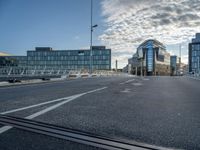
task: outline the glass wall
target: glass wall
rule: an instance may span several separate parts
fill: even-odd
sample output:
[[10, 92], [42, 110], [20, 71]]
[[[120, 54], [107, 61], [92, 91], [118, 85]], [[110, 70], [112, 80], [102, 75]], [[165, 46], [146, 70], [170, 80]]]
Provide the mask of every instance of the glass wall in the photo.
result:
[[137, 51], [138, 59], [142, 61], [141, 66], [139, 69], [144, 73], [142, 74], [151, 75], [170, 75], [170, 54], [166, 51], [166, 47], [161, 43], [159, 41], [150, 39], [151, 40], [147, 40], [140, 45], [137, 49]]
[[[30, 66], [38, 68], [42, 68], [46, 67], [51, 68], [56, 68], [54, 67], [72, 70], [82, 69], [86, 69], [89, 70], [90, 64], [90, 50], [58, 50], [52, 51], [54, 50], [50, 51], [29, 51], [27, 52], [28, 62], [28, 66]], [[111, 50], [109, 49], [93, 49], [93, 54], [92, 59], [93, 69], [96, 70], [110, 70], [111, 68]]]
[[148, 72], [152, 72], [153, 70], [153, 59], [154, 61], [153, 57], [154, 59], [153, 50], [153, 42], [151, 41], [149, 41], [147, 47], [147, 70]]

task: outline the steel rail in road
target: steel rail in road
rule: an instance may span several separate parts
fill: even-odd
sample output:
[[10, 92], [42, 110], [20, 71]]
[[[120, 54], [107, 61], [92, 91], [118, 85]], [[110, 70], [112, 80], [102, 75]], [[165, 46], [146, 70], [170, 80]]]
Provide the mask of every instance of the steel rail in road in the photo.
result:
[[0, 123], [4, 125], [12, 126], [19, 129], [49, 136], [65, 140], [79, 143], [96, 147], [105, 149], [114, 150], [139, 150], [150, 149], [154, 150], [159, 149], [167, 150], [167, 148], [165, 148], [149, 145], [148, 144], [132, 143], [116, 139], [101, 136], [92, 134], [91, 133], [83, 132], [79, 130], [74, 130], [67, 128], [57, 126], [44, 123], [38, 122], [31, 120], [14, 117], [4, 115], [0, 115]]

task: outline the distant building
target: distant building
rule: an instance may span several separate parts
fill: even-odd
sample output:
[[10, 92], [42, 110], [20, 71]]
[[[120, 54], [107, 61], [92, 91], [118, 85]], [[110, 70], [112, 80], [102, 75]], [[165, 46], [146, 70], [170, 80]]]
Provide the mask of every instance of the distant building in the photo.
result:
[[[44, 67], [51, 68], [64, 68], [70, 70], [77, 70], [84, 69], [89, 70], [90, 66], [90, 51], [89, 49], [71, 50], [54, 50], [51, 48], [46, 47], [48, 48], [39, 47], [34, 50], [31, 50], [27, 51], [27, 59], [28, 65], [29, 67], [44, 68]], [[106, 47], [104, 46], [93, 46], [92, 62], [92, 66], [93, 70], [111, 70], [111, 49], [106, 49]]]
[[159, 41], [150, 39], [151, 40], [147, 40], [140, 45], [137, 49], [138, 58], [140, 61], [140, 68], [143, 75], [147, 75], [151, 76], [158, 75], [170, 75], [170, 54], [166, 51], [166, 47], [161, 43]]
[[130, 74], [145, 75], [149, 76], [164, 75], [170, 75], [171, 72], [170, 67], [170, 54], [166, 51], [166, 47], [163, 44], [156, 40], [149, 39], [149, 40], [144, 41], [137, 49], [136, 54], [132, 55], [134, 56], [128, 60], [128, 71]]
[[189, 44], [189, 72], [196, 73], [200, 73], [200, 33], [197, 33], [195, 38], [191, 40], [193, 41], [190, 43]]
[[[2, 58], [3, 58], [8, 61], [8, 62], [5, 62], [5, 64], [3, 66], [13, 66], [22, 67], [26, 67], [27, 65], [27, 56], [3, 56]], [[8, 63], [9, 61], [11, 62], [9, 63]], [[0, 65], [2, 66], [2, 64]], [[1, 57], [0, 58], [1, 60]]]
[[[0, 66], [12, 66], [25, 67], [37, 69], [55, 69], [76, 70], [89, 70], [90, 66], [90, 49], [70, 50], [53, 50], [52, 48], [48, 47], [36, 47], [35, 50], [31, 50], [27, 51], [27, 56], [4, 56], [0, 57], [0, 61], [2, 59], [0, 62]], [[111, 70], [111, 49], [106, 49], [106, 47], [104, 46], [93, 46], [92, 62], [92, 66], [93, 70]]]
[[128, 65], [126, 65], [122, 70], [123, 73], [128, 73]]
[[135, 53], [132, 58], [128, 59], [128, 67], [127, 65], [128, 69], [128, 73], [131, 74], [135, 74], [133, 75], [139, 74], [141, 73], [137, 71], [140, 71], [138, 70], [140, 66], [140, 64], [137, 53]]
[[180, 58], [176, 56], [171, 56], [170, 58], [170, 62], [171, 76], [175, 76], [179, 75], [180, 69]]

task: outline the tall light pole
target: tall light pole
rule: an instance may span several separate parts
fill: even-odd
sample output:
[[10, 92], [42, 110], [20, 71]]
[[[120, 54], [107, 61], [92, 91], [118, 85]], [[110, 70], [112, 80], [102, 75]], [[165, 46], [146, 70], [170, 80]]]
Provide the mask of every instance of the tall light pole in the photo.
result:
[[116, 72], [118, 72], [118, 60], [116, 60]]
[[199, 65], [200, 61], [200, 57], [198, 55], [197, 60], [197, 65], [198, 69], [197, 67], [198, 77], [200, 74], [200, 63]]
[[92, 65], [93, 67], [93, 56], [92, 52], [93, 48], [92, 50], [93, 46], [93, 29], [97, 27], [99, 25], [93, 25], [93, 0], [91, 0], [91, 19], [90, 34], [91, 34], [90, 37], [90, 74], [92, 74], [93, 70]]
[[180, 55], [179, 64], [179, 75], [181, 75], [181, 61], [182, 49], [182, 45], [180, 43], [179, 48], [179, 57]]

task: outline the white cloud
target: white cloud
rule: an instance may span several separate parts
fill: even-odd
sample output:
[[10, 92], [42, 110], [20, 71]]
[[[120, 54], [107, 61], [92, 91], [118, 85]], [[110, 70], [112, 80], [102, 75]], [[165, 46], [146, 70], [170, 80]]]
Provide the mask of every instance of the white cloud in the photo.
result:
[[181, 62], [187, 64], [188, 62], [188, 55], [183, 55], [181, 58]]
[[[113, 53], [121, 52], [120, 59], [125, 61], [128, 53], [129, 56], [135, 52], [137, 46], [142, 42], [147, 39], [151, 38], [156, 39], [162, 42], [167, 45], [177, 44], [186, 42], [189, 39], [194, 36], [195, 32], [200, 32], [200, 0], [102, 0], [102, 14], [105, 18], [105, 22], [107, 26], [107, 28], [104, 32], [99, 38], [101, 39], [103, 43], [112, 48]], [[121, 54], [124, 53], [124, 55]]]

